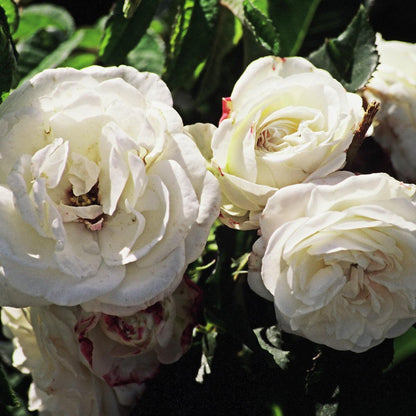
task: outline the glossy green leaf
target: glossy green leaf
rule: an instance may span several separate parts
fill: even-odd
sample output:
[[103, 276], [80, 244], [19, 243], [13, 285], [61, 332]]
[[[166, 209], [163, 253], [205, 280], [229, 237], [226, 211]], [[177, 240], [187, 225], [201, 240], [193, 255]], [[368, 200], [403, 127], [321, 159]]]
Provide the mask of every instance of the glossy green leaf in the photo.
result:
[[7, 92], [16, 85], [18, 77], [16, 58], [17, 55], [14, 46], [9, 30], [9, 26], [7, 20], [4, 10], [0, 7], [0, 94]]
[[348, 25], [356, 14], [361, 2], [360, 0], [352, 0], [341, 2], [335, 2], [332, 0], [321, 0], [314, 15], [305, 38], [301, 49], [299, 53], [302, 56], [306, 56], [313, 51], [319, 48], [325, 40], [325, 39], [338, 36]]
[[56, 29], [64, 33], [68, 37], [75, 31], [75, 25], [72, 16], [62, 7], [49, 4], [40, 4], [26, 7], [23, 10], [20, 17], [20, 21], [18, 29], [14, 35], [14, 39], [19, 40], [27, 39], [32, 36], [41, 29], [45, 29], [51, 27]]
[[389, 369], [395, 366], [401, 362], [412, 356], [416, 356], [416, 329], [412, 327], [404, 334], [394, 340], [394, 353], [393, 360]]
[[368, 20], [367, 12], [362, 5], [358, 12], [345, 31], [337, 38], [328, 39], [318, 50], [310, 54], [309, 59], [315, 66], [325, 69], [331, 73], [348, 91], [354, 92], [365, 85], [378, 64], [378, 54], [375, 45], [375, 34]]
[[321, 0], [274, 0], [269, 2], [268, 17], [271, 19], [279, 34], [279, 41], [280, 47], [279, 52], [281, 56], [294, 56], [299, 52], [307, 33], [318, 6]]
[[71, 55], [66, 59], [62, 62], [60, 66], [65, 67], [71, 67], [76, 69], [80, 69], [96, 64], [97, 55], [93, 53], [83, 52], [79, 53], [71, 53]]
[[164, 43], [161, 37], [149, 29], [148, 32], [144, 35], [139, 43], [127, 56], [127, 64], [134, 67], [140, 71], [148, 71], [161, 75], [163, 71], [165, 62], [164, 47]]
[[263, 14], [261, 10], [254, 5], [252, 1], [248, 0], [244, 0], [243, 4], [245, 20], [245, 24], [253, 34], [256, 40], [265, 50], [274, 55], [278, 55], [279, 51], [279, 35], [272, 21], [267, 16]]
[[83, 32], [83, 38], [79, 46], [81, 48], [97, 51], [97, 55], [100, 47], [102, 34], [102, 30], [101, 28], [97, 26], [98, 27], [88, 27], [80, 29], [79, 30]]
[[220, 8], [218, 27], [215, 33], [209, 57], [205, 66], [199, 91], [197, 102], [202, 102], [212, 95], [217, 89], [221, 81], [225, 81], [227, 73], [229, 69], [224, 60], [228, 53], [237, 45], [241, 38], [243, 32], [241, 23], [230, 11], [225, 8]]
[[198, 77], [205, 65], [211, 49], [218, 16], [218, 2], [215, 0], [183, 0], [176, 17], [171, 36], [167, 67], [164, 76], [171, 88], [181, 87], [189, 90], [193, 85], [194, 81]]
[[60, 63], [60, 66], [66, 66], [75, 68], [80, 69], [93, 65], [97, 63], [98, 56], [98, 52], [100, 47], [102, 31], [98, 26], [96, 27], [89, 27], [83, 28], [78, 30], [77, 33], [82, 33], [82, 37], [79, 43], [76, 47], [64, 61]]
[[196, 2], [193, 0], [183, 0], [179, 7], [176, 15], [175, 20], [170, 37], [170, 41], [169, 58], [171, 62], [175, 61], [179, 55], [185, 38], [188, 32], [190, 25], [194, 7]]
[[50, 28], [41, 29], [29, 38], [18, 43], [19, 58], [18, 65], [19, 73], [21, 77], [25, 77], [30, 72], [39, 65], [39, 63], [62, 43], [66, 38], [62, 31], [55, 29], [57, 28], [48, 27]]
[[123, 13], [123, 2], [119, 0], [112, 14], [106, 24], [105, 31], [99, 54], [101, 60], [104, 65], [118, 65], [124, 63], [127, 55], [137, 45], [149, 26], [156, 11], [159, 2], [155, 0], [142, 0], [132, 16], [127, 19]]
[[19, 22], [19, 16], [17, 4], [12, 0], [0, 0], [0, 7], [2, 7], [5, 13], [11, 34], [15, 33], [17, 29]]

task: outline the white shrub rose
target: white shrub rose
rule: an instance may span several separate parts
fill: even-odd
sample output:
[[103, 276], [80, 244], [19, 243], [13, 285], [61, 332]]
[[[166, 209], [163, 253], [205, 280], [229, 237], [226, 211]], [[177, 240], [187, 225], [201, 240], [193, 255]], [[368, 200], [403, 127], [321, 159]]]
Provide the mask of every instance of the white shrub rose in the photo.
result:
[[269, 200], [260, 221], [261, 227], [261, 236], [254, 245], [249, 267], [249, 285], [260, 295], [274, 302], [277, 320], [284, 331], [300, 335], [315, 342], [327, 345], [335, 349], [362, 352], [380, 343], [385, 339], [400, 335], [416, 322], [416, 186], [402, 183], [383, 173], [356, 176], [346, 172], [337, 172], [325, 178], [281, 189]]
[[[20, 309], [6, 307], [2, 309], [2, 321], [6, 335], [12, 338], [15, 348], [13, 356], [13, 365], [24, 373], [31, 374], [33, 381], [29, 390], [29, 410], [38, 410], [41, 416], [78, 416], [127, 415], [127, 409], [119, 403], [115, 390], [104, 381], [92, 373], [83, 361], [73, 329], [76, 322], [76, 317], [73, 312], [73, 308], [51, 306]], [[135, 397], [140, 393], [142, 387], [132, 384], [129, 388]]]
[[192, 331], [196, 323], [201, 303], [201, 290], [186, 277], [172, 295], [141, 311], [129, 316], [120, 317], [97, 313], [87, 313], [80, 307], [45, 306], [20, 309], [6, 307], [2, 309], [2, 319], [6, 335], [13, 339], [14, 346], [13, 365], [21, 371], [32, 375], [33, 381], [29, 393], [30, 410], [39, 410], [42, 416], [56, 415], [77, 416], [127, 415], [130, 407], [135, 404], [145, 388], [144, 382], [157, 374], [161, 363], [167, 364], [177, 361], [191, 345]]
[[223, 101], [223, 114], [218, 128], [212, 137], [212, 169], [218, 178], [221, 186], [223, 200], [221, 209], [222, 221], [231, 227], [241, 229], [258, 228], [258, 217], [270, 196], [279, 188], [325, 176], [341, 168], [345, 163], [347, 150], [363, 116], [362, 101], [358, 95], [349, 93], [326, 71], [318, 69], [301, 57], [283, 58], [268, 56], [252, 62], [235, 85], [230, 97]]
[[191, 346], [193, 329], [196, 324], [202, 301], [201, 290], [186, 277], [172, 295], [167, 297], [145, 309], [128, 316], [117, 316], [100, 313], [88, 313], [84, 311], [77, 315], [77, 322], [74, 327], [79, 343], [81, 352], [95, 374], [106, 381], [108, 385], [115, 387], [133, 384], [140, 384], [155, 376], [161, 364], [169, 364], [178, 360]]
[[206, 162], [189, 134], [184, 130], [181, 118], [172, 107], [171, 93], [159, 77], [150, 73], [141, 73], [130, 67], [121, 66], [117, 68], [90, 67], [80, 71], [69, 68], [46, 70], [14, 91], [0, 107], [0, 288], [0, 305], [23, 306], [51, 303], [67, 306], [83, 304], [87, 310], [115, 314], [129, 314], [147, 307], [171, 293], [178, 285], [188, 264], [196, 259], [203, 250], [210, 227], [219, 214], [220, 194], [216, 178], [206, 170]]
[[364, 96], [368, 101], [377, 100], [381, 105], [374, 122], [374, 138], [391, 157], [392, 164], [399, 178], [406, 181], [416, 182], [416, 45], [398, 41], [386, 41], [378, 34], [377, 39], [377, 47], [380, 57], [380, 63], [363, 92]]

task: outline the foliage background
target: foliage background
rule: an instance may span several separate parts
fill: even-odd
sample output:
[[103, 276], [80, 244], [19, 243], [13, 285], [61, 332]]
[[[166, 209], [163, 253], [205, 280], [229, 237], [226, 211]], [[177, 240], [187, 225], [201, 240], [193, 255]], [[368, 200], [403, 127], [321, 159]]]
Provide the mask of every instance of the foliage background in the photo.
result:
[[[93, 0], [20, 1], [0, 0], [0, 92], [5, 100], [10, 89], [44, 69], [61, 66], [80, 68], [94, 64], [107, 66], [125, 64], [160, 74], [173, 92], [175, 106], [186, 124], [205, 121], [217, 124], [221, 114], [221, 98], [230, 95], [232, 87], [248, 63], [259, 56], [274, 54], [282, 56], [298, 55], [308, 57], [317, 65], [328, 70], [351, 92], [363, 86], [376, 66], [378, 57], [374, 45], [374, 32], [380, 32], [385, 39], [416, 42], [416, 15], [411, 13], [413, 1], [371, 0], [159, 0]], [[389, 340], [363, 354], [335, 351], [292, 335], [280, 333], [275, 326], [274, 306], [249, 291], [245, 278], [246, 261], [256, 234], [231, 230], [216, 223], [212, 230], [205, 254], [187, 272], [204, 290], [204, 308], [191, 350], [177, 363], [163, 367], [157, 377], [147, 383], [147, 390], [131, 415], [295, 415], [414, 415], [416, 406], [416, 330], [412, 328], [407, 334], [395, 340]], [[26, 411], [27, 392], [31, 377], [21, 375], [11, 367], [12, 345], [0, 334], [0, 415], [22, 416], [36, 413]], [[364, 173], [383, 171], [395, 175], [387, 158], [371, 138], [365, 141], [349, 169]]]

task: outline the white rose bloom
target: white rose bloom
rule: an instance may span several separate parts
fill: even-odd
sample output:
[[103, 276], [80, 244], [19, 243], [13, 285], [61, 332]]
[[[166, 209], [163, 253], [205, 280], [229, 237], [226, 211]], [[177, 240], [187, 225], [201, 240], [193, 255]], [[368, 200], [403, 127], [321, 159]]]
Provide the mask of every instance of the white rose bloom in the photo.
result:
[[172, 107], [171, 93], [156, 74], [141, 73], [130, 67], [121, 66], [117, 68], [92, 67], [80, 70], [65, 68], [44, 71], [12, 93], [0, 107], [0, 289], [0, 305], [23, 306], [53, 303], [66, 306], [81, 304], [88, 310], [114, 314], [129, 314], [146, 307], [172, 293], [179, 283], [188, 264], [196, 259], [202, 251], [211, 225], [218, 215], [220, 194], [216, 178], [206, 170], [206, 162], [190, 136], [184, 129], [180, 117]]
[[77, 322], [74, 327], [79, 341], [80, 349], [86, 360], [95, 374], [106, 381], [111, 387], [128, 386], [132, 384], [140, 384], [156, 375], [161, 363], [168, 364], [175, 362], [188, 350], [191, 345], [193, 328], [196, 324], [201, 303], [201, 290], [189, 280], [185, 278], [172, 295], [143, 310], [131, 315], [122, 317], [100, 313], [92, 313], [82, 312], [77, 314]]
[[258, 217], [270, 196], [279, 188], [325, 176], [341, 168], [345, 163], [347, 150], [363, 116], [362, 101], [358, 95], [349, 93], [327, 72], [317, 68], [303, 58], [295, 57], [285, 59], [271, 56], [257, 59], [249, 65], [235, 85], [231, 95], [223, 101], [223, 114], [218, 128], [212, 137], [212, 169], [220, 181], [223, 199], [221, 213], [223, 222], [233, 228], [248, 229], [258, 227]]
[[14, 346], [13, 365], [21, 371], [32, 375], [33, 381], [30, 390], [30, 410], [40, 410], [41, 415], [87, 416], [118, 415], [128, 414], [128, 408], [135, 404], [145, 388], [144, 382], [157, 374], [161, 363], [166, 364], [177, 361], [191, 345], [192, 331], [196, 323], [201, 303], [201, 290], [185, 277], [173, 294], [151, 306], [130, 316], [121, 317], [83, 311], [81, 307], [44, 306], [21, 309], [6, 307], [1, 312], [6, 335], [13, 339]]
[[393, 166], [399, 178], [407, 181], [416, 182], [416, 45], [404, 42], [394, 41], [384, 41], [379, 34], [377, 40], [377, 47], [380, 57], [380, 63], [366, 87], [363, 94], [368, 101], [377, 100], [381, 105], [374, 122], [374, 136], [376, 140], [390, 155]]
[[[73, 329], [76, 322], [76, 318], [71, 308], [53, 306], [49, 307], [36, 307], [24, 309], [2, 308], [2, 320], [6, 334], [13, 339], [15, 347], [12, 364], [22, 372], [31, 374], [33, 382], [29, 390], [29, 410], [39, 410], [41, 416], [86, 416], [119, 415], [128, 414], [125, 408], [118, 403], [116, 392], [106, 382], [93, 374], [85, 364], [79, 349], [77, 340]], [[135, 395], [140, 394], [139, 386], [135, 385], [129, 388], [135, 390]]]
[[416, 186], [399, 182], [383, 173], [357, 176], [344, 172], [337, 172], [325, 178], [308, 183], [295, 185], [279, 190], [268, 202], [260, 221], [261, 227], [261, 238], [254, 244], [249, 267], [249, 284], [259, 295], [274, 301], [277, 320], [284, 331], [300, 335], [315, 342], [327, 345], [335, 349], [362, 352], [380, 343], [386, 338], [395, 337], [405, 332], [416, 320]]

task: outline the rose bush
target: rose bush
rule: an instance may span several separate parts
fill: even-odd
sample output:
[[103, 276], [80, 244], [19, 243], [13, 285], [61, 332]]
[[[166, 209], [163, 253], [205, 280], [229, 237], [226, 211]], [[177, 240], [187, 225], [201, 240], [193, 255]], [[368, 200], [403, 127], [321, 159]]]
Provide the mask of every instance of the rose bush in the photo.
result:
[[144, 382], [156, 375], [161, 363], [167, 364], [177, 361], [190, 346], [192, 330], [196, 322], [201, 300], [200, 290], [192, 282], [185, 278], [172, 295], [141, 311], [129, 316], [121, 317], [98, 313], [87, 313], [80, 307], [45, 306], [20, 309], [5, 307], [2, 312], [2, 320], [6, 327], [6, 333], [16, 345], [12, 363], [21, 371], [32, 375], [33, 381], [30, 391], [30, 410], [40, 410], [41, 415], [66, 415], [70, 416], [127, 414], [128, 408], [132, 406], [144, 390]]
[[393, 167], [402, 180], [416, 182], [416, 69], [416, 45], [398, 41], [384, 41], [380, 35], [377, 38], [377, 47], [380, 57], [380, 63], [369, 82], [364, 90], [364, 96], [370, 101], [375, 99], [380, 102], [381, 106], [373, 124], [375, 138], [384, 149], [390, 154]]
[[403, 333], [416, 322], [416, 186], [402, 183], [382, 173], [356, 176], [346, 172], [337, 172], [325, 178], [281, 189], [269, 200], [260, 221], [261, 227], [261, 236], [254, 245], [249, 268], [249, 284], [257, 293], [274, 302], [277, 320], [283, 330], [340, 350], [364, 351], [380, 343], [386, 338], [395, 337]]
[[362, 101], [358, 95], [349, 93], [326, 71], [318, 69], [305, 59], [300, 57], [282, 58], [268, 56], [252, 62], [235, 85], [230, 97], [223, 101], [223, 114], [218, 128], [212, 137], [212, 169], [218, 178], [221, 186], [223, 200], [221, 212], [223, 222], [234, 228], [247, 229], [258, 227], [258, 217], [270, 196], [279, 188], [325, 176], [345, 165], [347, 150], [363, 116]]
[[40, 305], [50, 303], [69, 306], [81, 304], [89, 311], [126, 315], [142, 309], [169, 295], [178, 285], [188, 264], [196, 259], [202, 251], [211, 225], [219, 213], [219, 187], [213, 175], [207, 171], [205, 161], [189, 134], [184, 130], [180, 116], [173, 108], [170, 91], [159, 77], [150, 73], [141, 73], [130, 67], [121, 66], [117, 68], [90, 67], [80, 71], [66, 68], [45, 71], [15, 90], [0, 107], [0, 288], [0, 304], [11, 306]]

